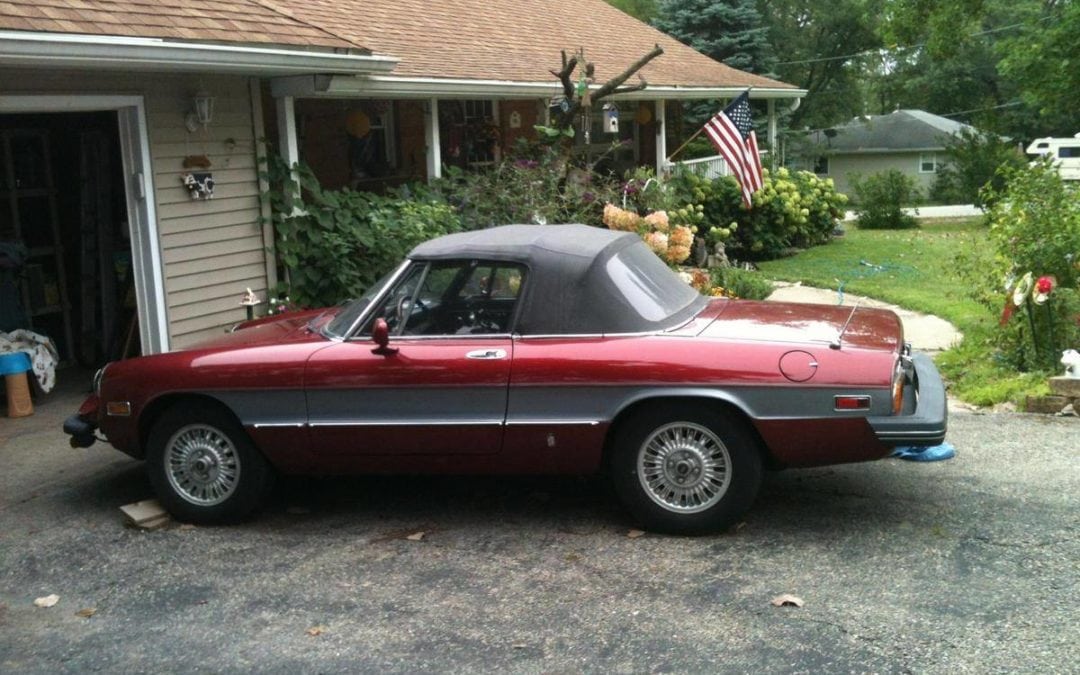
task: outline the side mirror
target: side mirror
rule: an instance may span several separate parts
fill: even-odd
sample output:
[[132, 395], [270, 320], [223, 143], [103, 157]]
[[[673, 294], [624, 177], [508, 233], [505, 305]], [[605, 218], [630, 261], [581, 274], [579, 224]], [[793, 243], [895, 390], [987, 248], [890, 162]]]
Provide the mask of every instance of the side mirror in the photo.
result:
[[389, 328], [385, 318], [378, 318], [375, 322], [372, 331], [372, 337], [377, 346], [371, 353], [384, 356], [390, 356], [397, 353], [399, 349], [389, 347]]

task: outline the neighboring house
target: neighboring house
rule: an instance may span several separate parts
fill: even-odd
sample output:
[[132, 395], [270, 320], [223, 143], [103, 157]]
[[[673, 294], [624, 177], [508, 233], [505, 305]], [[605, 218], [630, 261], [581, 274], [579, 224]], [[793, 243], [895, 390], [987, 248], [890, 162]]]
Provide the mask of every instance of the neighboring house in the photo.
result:
[[64, 353], [95, 361], [124, 350], [151, 353], [187, 346], [243, 318], [240, 298], [248, 287], [263, 299], [276, 283], [273, 233], [267, 224], [258, 164], [267, 138], [287, 160], [308, 162], [326, 185], [371, 189], [439, 175], [445, 163], [471, 167], [495, 161], [516, 138], [530, 136], [560, 88], [550, 71], [559, 67], [559, 51], [584, 47], [601, 83], [659, 44], [666, 52], [643, 69], [649, 88], [618, 102], [622, 111], [619, 135], [593, 134], [606, 147], [617, 137], [625, 141], [620, 163], [664, 166], [668, 150], [667, 101], [725, 98], [752, 86], [752, 97], [769, 103], [769, 144], [775, 144], [775, 102], [801, 98], [806, 92], [784, 83], [737, 71], [704, 56], [597, 0], [318, 0], [288, 4], [280, 0], [225, 0], [217, 4], [183, 0], [6, 0], [0, 4], [0, 240], [20, 239], [30, 248], [23, 297], [35, 329], [55, 337]]
[[838, 191], [852, 195], [852, 178], [895, 169], [915, 179], [924, 197], [928, 193], [945, 158], [946, 141], [966, 130], [975, 130], [971, 126], [920, 110], [897, 110], [889, 114], [856, 118], [849, 123], [830, 129], [820, 130], [810, 134], [809, 147], [803, 151], [805, 166], [819, 175], [833, 178]]

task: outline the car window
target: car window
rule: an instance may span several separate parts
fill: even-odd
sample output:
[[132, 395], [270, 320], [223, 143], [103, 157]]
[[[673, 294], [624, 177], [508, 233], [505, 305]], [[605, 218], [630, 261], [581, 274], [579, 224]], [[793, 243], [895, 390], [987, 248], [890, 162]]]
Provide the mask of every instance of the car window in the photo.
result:
[[415, 266], [395, 286], [374, 313], [364, 333], [370, 335], [370, 326], [377, 317], [385, 319], [392, 334], [409, 336], [468, 335], [501, 334], [509, 333], [525, 277], [525, 266], [513, 263], [462, 260], [433, 262]]
[[666, 270], [664, 264], [646, 246], [634, 246], [622, 250], [606, 262], [605, 271], [615, 288], [644, 321], [659, 322], [680, 312], [700, 296], [694, 289]]

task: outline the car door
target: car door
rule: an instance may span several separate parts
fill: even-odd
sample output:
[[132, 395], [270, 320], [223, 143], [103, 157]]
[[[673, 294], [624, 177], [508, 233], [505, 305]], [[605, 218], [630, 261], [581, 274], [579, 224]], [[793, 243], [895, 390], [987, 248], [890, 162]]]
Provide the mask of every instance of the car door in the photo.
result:
[[[468, 260], [414, 263], [380, 301], [354, 337], [319, 351], [308, 362], [305, 384], [313, 454], [320, 455], [400, 455], [496, 453], [501, 449], [513, 347], [510, 330], [525, 269], [519, 265]], [[390, 328], [390, 353], [376, 353], [370, 330], [376, 319], [384, 319]]]

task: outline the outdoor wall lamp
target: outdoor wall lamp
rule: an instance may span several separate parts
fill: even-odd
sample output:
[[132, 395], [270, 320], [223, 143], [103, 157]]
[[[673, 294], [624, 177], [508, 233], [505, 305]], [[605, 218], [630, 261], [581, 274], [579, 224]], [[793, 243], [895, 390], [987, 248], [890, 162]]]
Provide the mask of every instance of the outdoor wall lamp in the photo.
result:
[[212, 120], [214, 104], [215, 98], [200, 90], [193, 98], [193, 109], [188, 112], [185, 118], [185, 125], [189, 132], [194, 133], [200, 126], [205, 129]]

